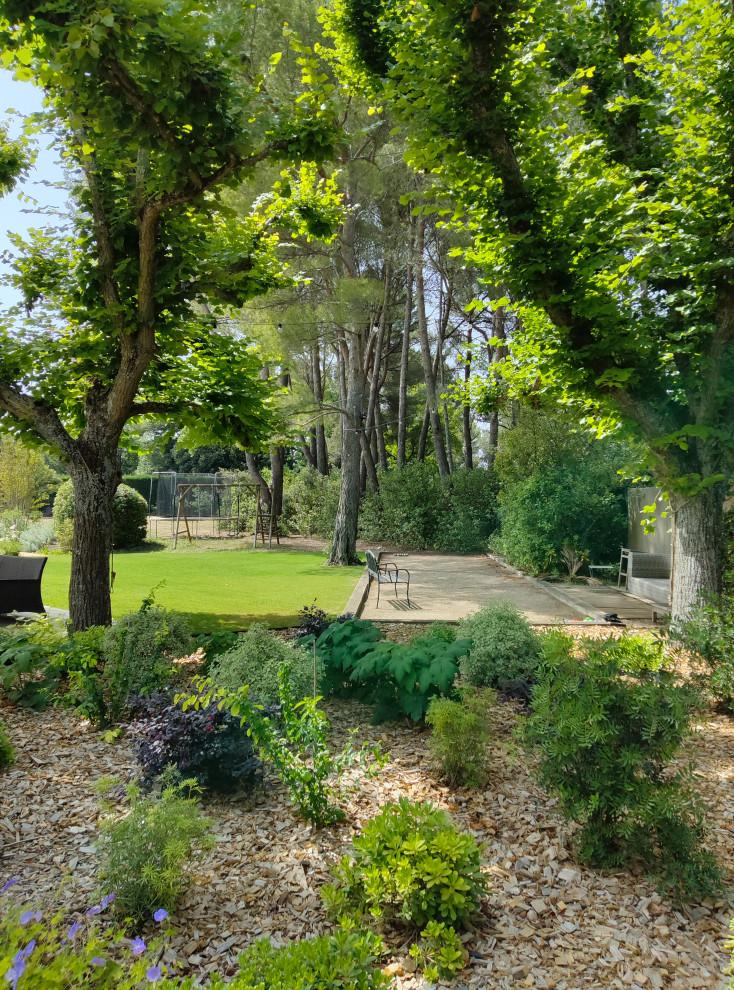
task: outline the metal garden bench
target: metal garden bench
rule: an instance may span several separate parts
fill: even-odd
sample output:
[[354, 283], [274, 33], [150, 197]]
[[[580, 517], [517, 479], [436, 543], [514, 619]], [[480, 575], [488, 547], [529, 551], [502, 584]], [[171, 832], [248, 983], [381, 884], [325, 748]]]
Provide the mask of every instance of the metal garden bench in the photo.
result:
[[43, 556], [22, 557], [6, 555], [0, 555], [0, 614], [7, 614], [14, 611], [40, 613], [45, 611], [41, 595], [41, 580], [47, 557]]
[[[378, 594], [376, 607], [379, 607], [380, 591], [381, 583], [395, 585], [395, 595], [397, 598], [397, 584], [406, 584], [406, 601], [409, 602], [410, 572], [404, 568], [398, 568], [394, 562], [388, 562], [379, 565], [375, 554], [367, 549], [366, 556], [369, 579], [368, 588], [368, 594], [373, 578], [377, 583]], [[400, 574], [407, 575], [401, 579]]]

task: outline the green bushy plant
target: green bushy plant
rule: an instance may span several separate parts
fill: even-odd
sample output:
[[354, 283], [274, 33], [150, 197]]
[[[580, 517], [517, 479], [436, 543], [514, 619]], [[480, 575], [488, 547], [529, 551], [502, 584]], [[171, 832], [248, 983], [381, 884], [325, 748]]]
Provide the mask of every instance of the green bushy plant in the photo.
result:
[[416, 638], [406, 645], [381, 640], [382, 633], [368, 620], [352, 619], [330, 625], [316, 641], [317, 653], [323, 658], [325, 667], [324, 686], [330, 693], [357, 696], [374, 706], [373, 721], [379, 722], [406, 715], [417, 722], [424, 716], [431, 698], [453, 693], [459, 658], [470, 648], [470, 642], [464, 639], [448, 642], [444, 639]]
[[435, 698], [430, 701], [425, 720], [434, 729], [428, 743], [432, 753], [440, 764], [444, 778], [450, 786], [465, 785], [469, 787], [479, 787], [486, 783], [488, 775], [488, 755], [487, 748], [491, 738], [491, 727], [489, 707], [495, 700], [494, 691], [484, 690], [476, 693], [462, 692], [461, 700], [455, 701], [448, 698]]
[[681, 643], [693, 655], [694, 661], [698, 659], [704, 668], [706, 686], [723, 705], [734, 712], [734, 597], [727, 595], [704, 597], [685, 619], [675, 620], [670, 626], [670, 635]]
[[[115, 493], [113, 504], [114, 544], [115, 549], [128, 549], [144, 544], [147, 532], [147, 515], [148, 507], [146, 499], [128, 485], [120, 484]], [[58, 533], [61, 526], [68, 521], [73, 520], [74, 512], [74, 495], [72, 481], [65, 481], [59, 488], [54, 501], [53, 512], [54, 525]]]
[[670, 773], [669, 764], [677, 756], [682, 739], [690, 732], [692, 716], [699, 702], [696, 690], [669, 670], [629, 661], [629, 647], [610, 641], [582, 641], [575, 647], [581, 656], [559, 655], [541, 669], [541, 680], [533, 692], [533, 710], [522, 731], [523, 741], [539, 748], [541, 756], [539, 775], [542, 782], [559, 796], [563, 812], [582, 826], [577, 838], [580, 858], [597, 866], [616, 867], [637, 856], [662, 877], [662, 884], [676, 897], [704, 897], [718, 890], [721, 879], [713, 857], [702, 845], [706, 830], [702, 806], [685, 771]]
[[452, 981], [464, 967], [465, 962], [462, 942], [453, 927], [437, 921], [430, 921], [421, 933], [421, 940], [410, 947], [410, 955], [415, 959], [418, 966], [423, 969], [425, 978], [431, 982], [442, 980]]
[[214, 846], [214, 840], [207, 833], [211, 822], [201, 815], [197, 799], [198, 787], [195, 780], [178, 782], [173, 774], [166, 774], [163, 779], [163, 787], [160, 797], [143, 795], [136, 783], [130, 784], [126, 789], [128, 808], [123, 816], [119, 818], [119, 782], [109, 778], [102, 780], [98, 786], [108, 817], [102, 821], [99, 843], [101, 891], [107, 895], [114, 895], [115, 911], [139, 924], [150, 917], [156, 909], [171, 911], [190, 884], [193, 864], [197, 855]]
[[280, 709], [281, 717], [277, 724], [250, 698], [245, 687], [234, 693], [215, 685], [211, 679], [197, 678], [194, 683], [197, 694], [177, 697], [183, 708], [207, 708], [214, 701], [247, 724], [262, 758], [271, 762], [297, 808], [304, 817], [319, 827], [342, 821], [345, 813], [336, 803], [339, 779], [343, 772], [357, 763], [370, 776], [388, 759], [382, 755], [379, 744], [371, 747], [366, 744], [359, 750], [354, 749], [351, 740], [341, 752], [333, 753], [328, 746], [329, 721], [318, 707], [319, 698], [311, 696], [297, 702], [291, 686], [289, 668], [283, 665], [278, 672]]
[[458, 635], [472, 640], [472, 647], [460, 662], [462, 680], [471, 685], [496, 687], [503, 681], [527, 678], [533, 674], [538, 660], [540, 646], [538, 638], [525, 618], [511, 602], [497, 602], [482, 609], [460, 622]]
[[474, 837], [457, 831], [449, 815], [430, 803], [417, 803], [401, 798], [398, 803], [387, 805], [379, 815], [365, 825], [361, 835], [354, 839], [352, 848], [331, 871], [335, 882], [323, 888], [324, 901], [331, 915], [336, 917], [346, 914], [362, 921], [373, 919], [389, 922], [403, 922], [421, 928], [431, 921], [463, 925], [477, 909], [486, 891], [486, 880], [481, 871], [481, 848]]
[[54, 535], [54, 528], [52, 520], [39, 520], [34, 522], [30, 522], [20, 535], [19, 540], [23, 551], [29, 553], [34, 553], [46, 547], [53, 541]]
[[11, 701], [25, 707], [41, 710], [45, 709], [56, 686], [58, 676], [49, 659], [65, 640], [66, 633], [47, 619], [42, 618], [0, 631], [0, 686], [4, 695]]
[[409, 549], [424, 549], [434, 546], [437, 533], [445, 514], [446, 496], [438, 472], [434, 465], [415, 462], [407, 465], [400, 472], [394, 471], [383, 472], [380, 476], [380, 488], [378, 492], [364, 495], [360, 516], [360, 534], [363, 539], [377, 543], [388, 542]]
[[348, 927], [339, 929], [335, 934], [287, 944], [276, 949], [268, 939], [261, 939], [238, 956], [239, 972], [228, 986], [233, 990], [377, 990], [390, 985], [391, 980], [375, 967], [382, 951], [381, 938], [368, 931], [355, 931]]
[[152, 599], [146, 599], [138, 612], [132, 613], [118, 620], [106, 633], [103, 641], [104, 667], [101, 677], [101, 683], [106, 709], [106, 718], [110, 723], [119, 721], [126, 708], [126, 699], [132, 695], [147, 695], [170, 684], [175, 674], [172, 661], [186, 656], [191, 652], [192, 644], [189, 622], [187, 616], [152, 605]]
[[0, 720], [0, 771], [1, 771], [12, 765], [15, 760], [15, 751], [4, 723]]
[[[309, 695], [314, 696], [314, 664], [312, 652], [289, 643], [262, 624], [253, 623], [247, 632], [237, 638], [237, 642], [227, 651], [214, 658], [208, 672], [214, 683], [230, 692], [237, 692], [241, 687], [249, 686], [251, 696], [266, 706], [277, 704], [279, 700], [279, 689], [278, 674], [282, 667], [288, 667], [293, 694], [298, 700]], [[322, 665], [317, 662], [317, 684], [322, 672]]]
[[455, 642], [457, 638], [457, 626], [445, 622], [435, 621], [428, 628], [424, 633], [420, 634], [418, 638], [428, 640], [440, 640], [449, 643]]
[[296, 473], [286, 472], [284, 480], [283, 505], [283, 522], [289, 531], [294, 531], [303, 535], [330, 539], [333, 534], [338, 505], [340, 479], [337, 472], [325, 476], [310, 468], [304, 468]]

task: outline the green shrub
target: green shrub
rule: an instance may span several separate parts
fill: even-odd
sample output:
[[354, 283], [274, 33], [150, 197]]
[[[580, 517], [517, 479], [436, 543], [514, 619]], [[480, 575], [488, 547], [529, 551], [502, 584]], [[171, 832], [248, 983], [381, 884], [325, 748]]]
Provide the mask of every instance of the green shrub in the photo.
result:
[[440, 763], [444, 777], [450, 786], [465, 785], [469, 787], [479, 787], [486, 783], [488, 775], [488, 755], [487, 748], [491, 738], [491, 725], [488, 708], [495, 700], [494, 692], [487, 690], [476, 693], [464, 692], [460, 702], [445, 698], [432, 698], [427, 711], [426, 720], [433, 730], [429, 743], [432, 754]]
[[480, 846], [472, 835], [457, 832], [449, 815], [429, 803], [413, 803], [402, 797], [397, 804], [388, 804], [376, 818], [366, 824], [361, 835], [354, 839], [352, 850], [331, 871], [336, 881], [322, 889], [325, 902], [332, 917], [347, 913], [360, 921], [374, 918], [388, 922], [399, 921], [423, 928], [430, 920], [463, 925], [477, 909], [486, 889], [486, 880], [480, 869]]
[[626, 538], [627, 517], [622, 494], [605, 473], [600, 474], [582, 461], [569, 466], [549, 465], [503, 491], [500, 500], [501, 534], [493, 543], [511, 564], [534, 573], [550, 570], [564, 570], [563, 551], [566, 546], [592, 562], [609, 561], [619, 557], [619, 550]]
[[[363, 765], [368, 776], [383, 765], [387, 758], [382, 756], [379, 744], [370, 748], [366, 743], [356, 752], [350, 741], [340, 753], [334, 754], [328, 748], [329, 721], [317, 706], [319, 698], [310, 697], [297, 701], [292, 691], [288, 666], [282, 666], [278, 672], [279, 696], [283, 730], [277, 729], [259, 704], [249, 697], [247, 688], [242, 687], [235, 694], [215, 685], [211, 679], [195, 678], [194, 685], [197, 693], [189, 696], [179, 695], [175, 699], [186, 712], [189, 708], [206, 708], [214, 701], [247, 724], [263, 759], [272, 762], [278, 775], [288, 790], [292, 801], [304, 817], [319, 827], [342, 821], [345, 813], [335, 802], [335, 789], [339, 787], [339, 778], [345, 770], [355, 764]], [[369, 755], [374, 761], [370, 766], [366, 763]]]
[[107, 895], [114, 895], [115, 911], [139, 924], [150, 917], [156, 909], [173, 910], [180, 897], [190, 885], [195, 857], [214, 845], [214, 840], [206, 834], [211, 823], [201, 815], [195, 795], [198, 789], [195, 781], [174, 782], [170, 776], [165, 779], [161, 797], [144, 796], [135, 783], [126, 788], [128, 807], [120, 818], [119, 805], [115, 798], [119, 796], [119, 782], [108, 778], [97, 785], [109, 816], [102, 822], [99, 843], [101, 891]]
[[46, 547], [53, 541], [54, 535], [54, 528], [52, 520], [38, 520], [40, 521], [30, 522], [26, 529], [20, 535], [19, 540], [23, 551], [29, 553], [35, 553]]
[[46, 906], [40, 911], [26, 904], [19, 906], [6, 905], [0, 915], [0, 985], [13, 990], [84, 990], [138, 990], [155, 982], [155, 987], [185, 990], [191, 987], [191, 981], [178, 978], [157, 980], [157, 976], [171, 967], [160, 965], [161, 946], [158, 940], [146, 946], [142, 939], [131, 940], [125, 931], [101, 926], [99, 916], [107, 905], [103, 900], [102, 905], [94, 905], [83, 920], [69, 923], [68, 906], [52, 910]]
[[0, 771], [5, 769], [15, 761], [15, 751], [4, 723], [0, 720]]
[[713, 856], [701, 847], [705, 832], [703, 811], [685, 772], [670, 773], [668, 765], [677, 755], [682, 739], [688, 734], [699, 697], [693, 685], [681, 682], [672, 671], [628, 664], [629, 648], [611, 641], [582, 641], [576, 645], [581, 658], [556, 656], [552, 665], [543, 667], [540, 684], [533, 690], [533, 710], [521, 734], [524, 741], [539, 748], [541, 755], [539, 775], [542, 782], [558, 795], [563, 813], [582, 826], [577, 838], [580, 858], [601, 867], [616, 867], [637, 856], [662, 877], [662, 884], [676, 897], [704, 897], [719, 889], [720, 877]]
[[693, 609], [687, 618], [673, 621], [670, 630], [671, 636], [680, 641], [693, 656], [700, 659], [706, 672], [705, 685], [723, 705], [734, 712], [734, 597], [721, 595], [705, 598]]
[[457, 638], [457, 626], [439, 621], [434, 621], [424, 633], [420, 634], [418, 638], [429, 640], [440, 640], [449, 643], [455, 642]]
[[[115, 549], [128, 549], [142, 545], [146, 539], [147, 529], [147, 501], [133, 489], [121, 483], [116, 490], [113, 502], [114, 544]], [[54, 501], [53, 512], [54, 524], [58, 532], [62, 524], [74, 517], [74, 495], [72, 482], [70, 480], [63, 483], [59, 488]]]
[[540, 645], [538, 638], [525, 618], [512, 603], [497, 602], [478, 611], [461, 622], [458, 635], [472, 640], [472, 647], [460, 663], [462, 680], [471, 685], [496, 687], [503, 681], [528, 678], [534, 671], [538, 660]]
[[435, 548], [447, 552], [474, 553], [485, 549], [489, 536], [497, 527], [497, 499], [498, 485], [494, 473], [485, 469], [457, 470], [443, 483], [434, 464], [414, 462], [401, 471], [381, 472], [379, 492], [365, 494], [360, 515], [360, 532], [363, 539], [377, 543], [387, 542], [411, 549]]
[[233, 990], [376, 990], [390, 985], [391, 980], [375, 967], [382, 949], [381, 940], [372, 933], [341, 928], [333, 935], [290, 943], [276, 949], [268, 939], [261, 939], [238, 956], [239, 973], [228, 986]]
[[454, 928], [432, 920], [421, 933], [421, 941], [412, 945], [409, 951], [419, 967], [424, 969], [424, 977], [431, 982], [442, 980], [451, 981], [464, 967], [464, 951], [462, 943]]
[[327, 477], [310, 468], [304, 468], [296, 473], [286, 472], [284, 479], [283, 506], [283, 522], [288, 531], [294, 531], [302, 535], [330, 539], [333, 535], [339, 499], [340, 476], [336, 471]]
[[49, 660], [65, 641], [66, 633], [44, 617], [19, 626], [0, 631], [0, 686], [4, 695], [11, 701], [23, 707], [28, 707], [39, 711], [45, 709], [53, 691], [57, 685], [58, 675]]
[[374, 706], [373, 721], [380, 722], [405, 715], [418, 722], [424, 715], [432, 697], [453, 694], [459, 659], [470, 648], [470, 641], [464, 639], [447, 642], [443, 639], [416, 638], [407, 644], [380, 641], [382, 633], [368, 620], [352, 619], [331, 624], [316, 641], [317, 653], [323, 658], [325, 667], [324, 686], [331, 693], [356, 696]]
[[[235, 692], [248, 685], [252, 696], [267, 707], [279, 703], [278, 673], [284, 666], [288, 667], [293, 694], [299, 700], [314, 693], [314, 662], [312, 652], [289, 643], [269, 630], [265, 625], [254, 623], [229, 650], [213, 659], [208, 672], [214, 683], [230, 692]], [[317, 663], [317, 684], [322, 674], [322, 665]]]
[[100, 679], [106, 708], [106, 721], [117, 722], [125, 711], [127, 698], [132, 695], [147, 695], [170, 684], [176, 673], [171, 661], [188, 655], [192, 647], [190, 627], [186, 616], [151, 605], [147, 599], [138, 611], [120, 619], [105, 633], [103, 645], [105, 665]]

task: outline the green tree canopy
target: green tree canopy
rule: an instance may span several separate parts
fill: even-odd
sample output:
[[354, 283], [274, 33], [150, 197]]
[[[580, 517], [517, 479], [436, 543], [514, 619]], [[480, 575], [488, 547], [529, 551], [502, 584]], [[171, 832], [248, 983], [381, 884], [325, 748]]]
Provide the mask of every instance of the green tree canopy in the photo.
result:
[[731, 6], [721, 0], [690, 0], [665, 6], [657, 0], [612, 0], [603, 4], [554, 0], [537, 5], [521, 0], [415, 0], [338, 0], [330, 24], [341, 45], [343, 65], [408, 125], [413, 165], [433, 172], [449, 188], [474, 235], [473, 255], [494, 285], [502, 285], [523, 318], [521, 334], [512, 343], [516, 356], [524, 350], [549, 386], [581, 395], [615, 411], [644, 438], [656, 478], [670, 490], [676, 525], [673, 607], [682, 612], [702, 588], [718, 589], [720, 582], [721, 504], [734, 464], [734, 275], [733, 236], [734, 54]]
[[[303, 235], [324, 235], [339, 212], [338, 199], [312, 170], [302, 169], [286, 195], [267, 198], [242, 217], [228, 205], [228, 191], [254, 175], [261, 164], [318, 161], [329, 152], [335, 132], [326, 88], [317, 80], [307, 57], [300, 62], [305, 85], [298, 102], [282, 102], [268, 94], [266, 75], [249, 72], [248, 29], [258, 5], [221, 8], [191, 1], [103, 2], [0, 2], [0, 35], [4, 44], [3, 65], [43, 87], [47, 95], [47, 126], [53, 126], [69, 163], [73, 211], [64, 229], [33, 231], [25, 241], [17, 238], [13, 280], [26, 305], [8, 314], [0, 331], [0, 407], [11, 430], [39, 438], [63, 456], [74, 482], [76, 510], [70, 605], [75, 627], [111, 620], [107, 581], [112, 499], [119, 480], [117, 452], [124, 425], [134, 416], [175, 416], [198, 442], [262, 443], [271, 427], [268, 384], [258, 378], [262, 362], [246, 343], [223, 330], [227, 309], [277, 285], [287, 277], [276, 255], [277, 231], [286, 225]], [[10, 169], [11, 177], [24, 166], [19, 159]]]

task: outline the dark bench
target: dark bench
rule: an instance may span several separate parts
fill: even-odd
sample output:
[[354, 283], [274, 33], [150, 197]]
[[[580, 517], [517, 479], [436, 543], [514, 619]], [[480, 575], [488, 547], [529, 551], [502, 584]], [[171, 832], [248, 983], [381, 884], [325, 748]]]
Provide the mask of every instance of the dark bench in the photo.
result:
[[[406, 601], [409, 601], [410, 572], [404, 568], [398, 568], [394, 562], [387, 562], [383, 564], [378, 564], [375, 554], [367, 549], [366, 556], [369, 579], [368, 586], [368, 594], [373, 579], [377, 581], [377, 607], [379, 606], [380, 590], [381, 583], [395, 585], [395, 594], [397, 598], [397, 584], [406, 583]], [[408, 576], [401, 578], [401, 573]]]
[[0, 614], [7, 614], [14, 611], [40, 613], [45, 611], [41, 595], [41, 580], [47, 557], [43, 556], [22, 557], [5, 555], [0, 555]]

